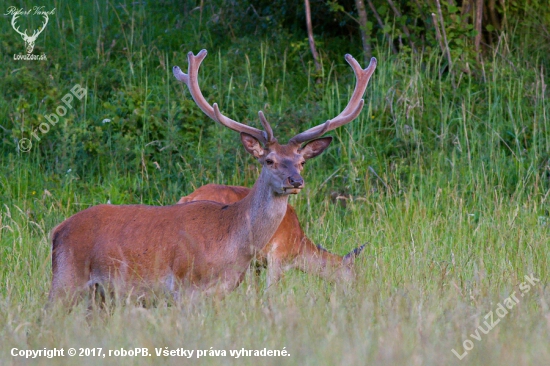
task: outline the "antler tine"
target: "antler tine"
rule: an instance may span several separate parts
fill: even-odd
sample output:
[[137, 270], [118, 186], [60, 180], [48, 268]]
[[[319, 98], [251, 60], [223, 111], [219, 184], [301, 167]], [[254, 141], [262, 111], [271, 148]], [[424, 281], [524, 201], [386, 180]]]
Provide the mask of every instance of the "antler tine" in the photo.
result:
[[14, 14], [12, 18], [11, 24], [14, 30], [22, 36], [29, 36], [26, 33], [26, 29], [24, 33], [20, 31], [18, 26], [16, 26], [16, 21], [19, 16], [18, 14]]
[[192, 97], [201, 110], [209, 117], [215, 121], [235, 131], [246, 133], [253, 136], [264, 144], [268, 143], [270, 134], [250, 126], [248, 126], [224, 116], [219, 110], [217, 103], [214, 103], [212, 107], [204, 97], [200, 89], [198, 82], [198, 71], [202, 62], [207, 55], [207, 51], [203, 48], [196, 56], [191, 52], [188, 53], [188, 74], [183, 73], [178, 66], [174, 66], [173, 73], [177, 80], [183, 82], [187, 85]]
[[322, 124], [309, 129], [293, 137], [288, 143], [300, 144], [320, 136], [327, 132], [350, 122], [357, 118], [363, 107], [364, 103], [362, 97], [365, 91], [369, 81], [376, 68], [377, 64], [376, 58], [372, 57], [369, 65], [366, 69], [362, 69], [358, 62], [349, 54], [345, 54], [345, 58], [352, 68], [356, 77], [356, 86], [348, 104], [340, 114], [334, 118]]
[[33, 33], [33, 37], [37, 38], [40, 33], [42, 33], [48, 23], [49, 19], [48, 15], [46, 14], [42, 14], [44, 18], [45, 22], [44, 21], [40, 29], [41, 30], [35, 30]]
[[277, 140], [278, 139], [274, 138], [273, 131], [270, 125], [264, 115], [262, 111], [258, 112], [261, 123], [264, 128], [267, 142], [276, 142]]

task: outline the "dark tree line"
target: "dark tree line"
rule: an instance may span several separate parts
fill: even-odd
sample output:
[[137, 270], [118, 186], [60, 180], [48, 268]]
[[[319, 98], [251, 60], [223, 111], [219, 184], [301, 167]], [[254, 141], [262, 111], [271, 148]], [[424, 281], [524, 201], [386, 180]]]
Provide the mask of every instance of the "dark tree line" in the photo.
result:
[[219, 16], [232, 30], [239, 28], [246, 33], [276, 32], [279, 28], [295, 32], [308, 32], [309, 43], [318, 68], [317, 53], [313, 45], [313, 37], [321, 39], [344, 36], [361, 43], [366, 60], [380, 47], [387, 47], [394, 54], [405, 52], [421, 53], [435, 49], [439, 50], [451, 68], [455, 67], [468, 73], [470, 68], [481, 61], [483, 55], [493, 52], [507, 52], [500, 46], [504, 37], [523, 36], [529, 43], [521, 46], [539, 48], [550, 43], [550, 10], [545, 0], [306, 0], [299, 2], [284, 0], [274, 2], [269, 0], [225, 0], [217, 3]]

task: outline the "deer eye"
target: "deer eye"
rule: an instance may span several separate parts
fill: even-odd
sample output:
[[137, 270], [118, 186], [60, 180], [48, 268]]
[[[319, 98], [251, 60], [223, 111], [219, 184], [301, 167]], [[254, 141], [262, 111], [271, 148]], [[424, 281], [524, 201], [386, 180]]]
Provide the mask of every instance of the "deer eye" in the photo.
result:
[[273, 163], [273, 160], [269, 159], [266, 159], [265, 161], [267, 165], [273, 165], [274, 161]]

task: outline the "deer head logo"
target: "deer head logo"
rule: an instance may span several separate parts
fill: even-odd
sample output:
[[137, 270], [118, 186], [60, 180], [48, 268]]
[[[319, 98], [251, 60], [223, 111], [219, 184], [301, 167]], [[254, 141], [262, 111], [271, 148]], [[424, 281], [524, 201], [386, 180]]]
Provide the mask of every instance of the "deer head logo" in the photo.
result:
[[44, 20], [43, 24], [38, 29], [33, 31], [32, 35], [29, 36], [27, 33], [27, 29], [23, 32], [20, 31], [18, 26], [16, 25], [16, 21], [19, 16], [19, 13], [14, 13], [12, 17], [11, 25], [16, 32], [20, 34], [23, 39], [25, 43], [27, 54], [31, 54], [34, 48], [36, 39], [45, 28], [47, 24], [49, 19], [48, 14], [44, 13], [40, 14], [43, 16]]

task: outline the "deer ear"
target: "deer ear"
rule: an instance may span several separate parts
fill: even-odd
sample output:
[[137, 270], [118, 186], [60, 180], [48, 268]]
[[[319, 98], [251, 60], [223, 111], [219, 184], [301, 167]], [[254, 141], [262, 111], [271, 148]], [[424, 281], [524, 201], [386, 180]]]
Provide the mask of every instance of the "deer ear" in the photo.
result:
[[332, 137], [326, 137], [322, 138], [316, 139], [309, 142], [301, 148], [298, 152], [302, 155], [305, 160], [310, 159], [319, 155], [329, 146], [332, 140]]
[[246, 133], [242, 132], [240, 133], [241, 141], [247, 152], [254, 156], [255, 158], [259, 158], [263, 156], [265, 153], [264, 149], [259, 141], [254, 137]]

